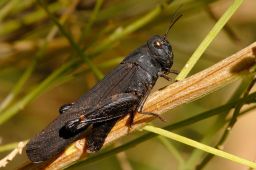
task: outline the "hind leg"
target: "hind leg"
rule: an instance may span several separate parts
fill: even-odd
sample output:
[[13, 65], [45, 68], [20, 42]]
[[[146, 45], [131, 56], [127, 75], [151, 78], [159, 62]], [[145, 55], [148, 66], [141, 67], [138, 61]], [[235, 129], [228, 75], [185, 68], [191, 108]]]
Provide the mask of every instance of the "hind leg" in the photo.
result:
[[149, 115], [157, 118], [164, 122], [166, 122], [166, 119], [161, 116], [158, 114], [150, 112], [137, 112], [140, 114]]

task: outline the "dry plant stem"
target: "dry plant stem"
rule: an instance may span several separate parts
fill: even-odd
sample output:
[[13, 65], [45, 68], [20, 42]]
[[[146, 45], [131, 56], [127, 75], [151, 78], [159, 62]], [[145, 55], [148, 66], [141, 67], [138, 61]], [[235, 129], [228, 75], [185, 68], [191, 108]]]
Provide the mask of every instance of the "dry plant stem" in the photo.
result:
[[0, 160], [0, 168], [1, 168], [5, 167], [8, 163], [8, 162], [13, 160], [17, 154], [21, 154], [28, 141], [23, 141], [19, 142], [16, 148], [10, 153], [5, 157], [4, 158]]
[[[256, 57], [256, 42], [233, 55], [218, 63], [209, 68], [190, 77], [182, 81], [173, 84], [160, 91], [153, 93], [148, 99], [144, 106], [144, 111], [152, 112], [160, 114], [163, 113], [180, 105], [186, 103], [193, 101], [215, 91], [223, 86], [241, 78], [241, 75], [250, 73], [250, 69], [255, 65]], [[64, 167], [69, 166], [72, 161], [77, 160], [82, 157], [84, 158], [87, 154], [82, 147], [75, 147], [78, 142], [80, 146], [84, 146], [85, 140], [83, 139], [76, 142], [70, 147], [61, 155], [55, 160], [53, 160], [44, 165], [40, 165], [45, 167], [45, 169], [59, 169]], [[123, 136], [127, 135], [128, 129], [126, 125], [127, 117], [117, 123], [108, 136], [106, 140], [104, 145], [108, 144], [122, 137]], [[154, 119], [153, 117], [140, 114], [136, 114], [134, 124], [130, 131], [131, 132], [135, 130], [149, 122]], [[32, 168], [39, 165], [35, 165], [31, 164], [25, 167], [27, 168]]]

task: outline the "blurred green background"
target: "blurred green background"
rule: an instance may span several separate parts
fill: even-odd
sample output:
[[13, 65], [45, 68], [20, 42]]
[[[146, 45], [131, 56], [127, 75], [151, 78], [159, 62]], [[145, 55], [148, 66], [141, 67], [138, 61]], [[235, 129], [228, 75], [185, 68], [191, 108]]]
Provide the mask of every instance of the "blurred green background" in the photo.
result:
[[[71, 102], [76, 99], [97, 83], [98, 79], [88, 68], [87, 64], [82, 61], [56, 76], [51, 81], [50, 76], [66, 64], [78, 58], [75, 50], [58, 30], [53, 31], [54, 24], [50, 18], [35, 0], [20, 1], [16, 0], [0, 0], [0, 7], [0, 146], [10, 143], [28, 139], [37, 133], [58, 115], [58, 109], [62, 104]], [[233, 1], [229, 0], [182, 0], [173, 2], [161, 0], [107, 0], [103, 1], [89, 0], [53, 0], [47, 2], [47, 7], [51, 12], [62, 24], [64, 29], [69, 32], [81, 48], [85, 50], [85, 56], [90, 55], [93, 65], [98, 67], [103, 74], [107, 73], [119, 63], [125, 56], [145, 42], [153, 35], [166, 33], [171, 16], [177, 7], [182, 4], [180, 11], [184, 16], [179, 20], [169, 33], [168, 38], [173, 47], [175, 58], [173, 69], [181, 70], [188, 59], [219, 18]], [[175, 142], [171, 142], [190, 167], [184, 167], [177, 160], [158, 140], [154, 138], [126, 151], [124, 156], [114, 156], [86, 165], [85, 169], [124, 170], [136, 169], [147, 170], [192, 169], [202, 160], [204, 156], [192, 156], [196, 152], [191, 148]], [[205, 69], [250, 44], [256, 40], [256, 0], [246, 0], [204, 54], [190, 75]], [[256, 135], [254, 131], [256, 127], [256, 115], [253, 109], [239, 120], [225, 144], [225, 150], [250, 160], [256, 160]], [[159, 126], [164, 126], [194, 115], [226, 103], [237, 89], [240, 83], [239, 81], [216, 92], [190, 104], [183, 105], [163, 115], [169, 121], [165, 123], [154, 121]], [[185, 127], [175, 132], [199, 141], [208, 136], [216, 124], [217, 117], [213, 117], [190, 126]], [[166, 5], [159, 14], [128, 34], [112, 40], [108, 38], [113, 32], [117, 33], [130, 26], [135, 26], [134, 22], [156, 9], [157, 6], [166, 2], [172, 5]], [[239, 170], [248, 168], [220, 158], [215, 158], [203, 169], [222, 169]], [[23, 164], [27, 159], [25, 154], [18, 156], [4, 169], [15, 169]], [[220, 127], [205, 143], [213, 146], [220, 136], [222, 131]], [[160, 78], [153, 90], [156, 90], [170, 83]], [[138, 132], [120, 140], [119, 144], [141, 135], [144, 132]], [[0, 159], [7, 155], [10, 151], [0, 152]], [[3, 115], [10, 115], [10, 112], [14, 114], [7, 119], [3, 119]], [[105, 42], [109, 42], [103, 48], [99, 50]], [[99, 11], [94, 11], [100, 5]], [[10, 102], [5, 99], [8, 95]], [[122, 163], [123, 158], [127, 164]]]

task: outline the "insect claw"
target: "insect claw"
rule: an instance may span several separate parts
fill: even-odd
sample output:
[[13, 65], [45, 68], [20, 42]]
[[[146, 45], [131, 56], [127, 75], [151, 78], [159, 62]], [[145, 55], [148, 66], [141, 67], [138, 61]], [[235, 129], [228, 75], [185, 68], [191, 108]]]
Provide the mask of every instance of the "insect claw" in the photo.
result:
[[132, 127], [134, 119], [134, 113], [130, 113], [129, 116], [128, 121], [127, 119], [126, 126], [128, 127], [127, 132], [128, 133], [130, 133], [130, 131]]
[[176, 75], [180, 74], [179, 73], [179, 71], [177, 70], [171, 70], [168, 72]]
[[168, 81], [172, 81], [172, 78], [169, 77], [165, 74], [161, 72], [158, 74], [158, 75], [163, 78], [167, 80]]
[[127, 134], [129, 134], [131, 130], [132, 127], [131, 126], [127, 126]]

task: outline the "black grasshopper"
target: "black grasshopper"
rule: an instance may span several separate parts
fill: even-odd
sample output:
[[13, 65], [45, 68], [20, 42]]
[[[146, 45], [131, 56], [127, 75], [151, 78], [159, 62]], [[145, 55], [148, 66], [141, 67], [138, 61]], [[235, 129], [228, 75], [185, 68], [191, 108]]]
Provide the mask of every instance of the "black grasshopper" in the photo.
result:
[[170, 80], [167, 74], [176, 72], [170, 70], [173, 64], [173, 55], [172, 48], [166, 37], [167, 33], [175, 22], [181, 15], [172, 22], [166, 34], [162, 36], [158, 35], [153, 36], [144, 44], [131, 53], [110, 73], [101, 81], [97, 84], [88, 92], [73, 103], [64, 105], [59, 110], [61, 114], [42, 131], [38, 135], [31, 139], [27, 146], [27, 155], [32, 162], [42, 162], [54, 157], [64, 150], [66, 146], [83, 136], [85, 131], [89, 129], [86, 135], [87, 139], [87, 151], [94, 152], [100, 150], [108, 134], [117, 121], [129, 114], [129, 118], [127, 124], [129, 126], [133, 125], [134, 114], [137, 112], [143, 114], [149, 114], [161, 118], [158, 114], [143, 112], [142, 109], [143, 105], [147, 98], [158, 77], [162, 77], [168, 80]]

